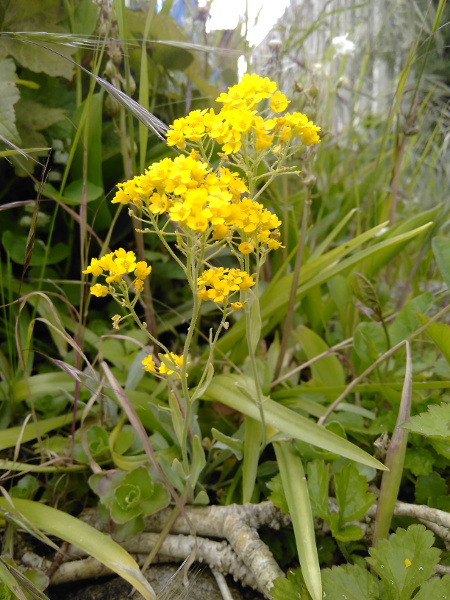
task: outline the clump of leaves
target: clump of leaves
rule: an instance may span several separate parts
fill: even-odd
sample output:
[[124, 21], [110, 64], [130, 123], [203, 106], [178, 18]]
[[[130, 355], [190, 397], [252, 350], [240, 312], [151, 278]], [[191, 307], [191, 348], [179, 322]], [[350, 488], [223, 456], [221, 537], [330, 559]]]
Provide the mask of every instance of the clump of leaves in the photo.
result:
[[[450, 575], [429, 579], [434, 573], [434, 567], [439, 561], [440, 551], [433, 547], [434, 535], [422, 525], [412, 525], [407, 530], [399, 528], [389, 539], [381, 539], [369, 550], [370, 556], [365, 559], [371, 567], [373, 574], [358, 565], [344, 565], [322, 570], [323, 597], [329, 600], [359, 600], [363, 598], [367, 600], [410, 600], [415, 592], [414, 600], [419, 600], [447, 598], [450, 593]], [[300, 569], [288, 573], [287, 579], [277, 579], [271, 591], [274, 600], [308, 599], [308, 595], [304, 589]]]
[[89, 480], [90, 486], [100, 499], [100, 514], [112, 524], [112, 535], [116, 540], [121, 541], [141, 531], [144, 524], [143, 517], [147, 516], [160, 510], [168, 505], [170, 497], [166, 489], [161, 483], [153, 481], [147, 468], [140, 467], [128, 473], [121, 470], [112, 470], [105, 473], [98, 473], [91, 476]]

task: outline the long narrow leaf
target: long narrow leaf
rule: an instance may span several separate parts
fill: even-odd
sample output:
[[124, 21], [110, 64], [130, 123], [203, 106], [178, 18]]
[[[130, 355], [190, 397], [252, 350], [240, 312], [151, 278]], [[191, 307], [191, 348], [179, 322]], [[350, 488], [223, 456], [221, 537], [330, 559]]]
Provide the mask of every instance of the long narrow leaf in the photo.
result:
[[[270, 398], [266, 398], [263, 403], [264, 416], [266, 423], [289, 437], [301, 440], [360, 463], [382, 470], [387, 470], [384, 465], [355, 445], [289, 409], [277, 403]], [[241, 392], [236, 385], [237, 380], [251, 393], [254, 388], [254, 381], [248, 376], [237, 376], [217, 375], [213, 380], [203, 397], [205, 399], [222, 403], [261, 422], [260, 412], [255, 402]], [[256, 398], [256, 392], [252, 395]]]
[[[13, 498], [12, 502], [15, 509], [27, 519], [44, 531], [80, 548], [112, 570], [136, 588], [146, 600], [156, 600], [156, 594], [139, 569], [138, 565], [125, 549], [101, 532], [67, 513], [37, 502], [23, 499]], [[5, 498], [0, 498], [0, 509], [11, 511], [11, 506]]]
[[293, 526], [302, 574], [309, 592], [314, 600], [322, 600], [322, 583], [315, 536], [314, 523], [304, 468], [300, 457], [289, 441], [280, 441], [273, 444], [275, 450], [281, 478]]

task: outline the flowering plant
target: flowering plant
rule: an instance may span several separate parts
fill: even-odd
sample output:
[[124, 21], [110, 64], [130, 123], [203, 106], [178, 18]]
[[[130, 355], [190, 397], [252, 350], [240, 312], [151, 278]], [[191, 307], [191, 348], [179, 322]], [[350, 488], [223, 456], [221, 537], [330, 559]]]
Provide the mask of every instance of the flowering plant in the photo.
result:
[[[256, 389], [256, 403], [264, 425], [263, 397], [257, 375], [255, 353], [260, 336], [258, 293], [259, 273], [268, 253], [281, 247], [279, 228], [281, 220], [257, 200], [275, 177], [292, 171], [285, 163], [301, 145], [308, 146], [319, 143], [318, 128], [301, 113], [283, 113], [290, 102], [271, 80], [253, 74], [244, 76], [241, 81], [216, 99], [223, 106], [217, 115], [213, 109], [195, 111], [171, 124], [167, 134], [167, 144], [176, 147], [180, 153], [174, 158], [166, 158], [149, 166], [144, 173], [118, 185], [118, 190], [112, 202], [130, 206], [130, 215], [136, 210], [142, 225], [142, 234], [156, 233], [168, 253], [184, 271], [193, 297], [193, 312], [182, 355], [175, 354], [149, 332], [136, 311], [136, 304], [151, 267], [144, 261], [137, 261], [135, 253], [121, 248], [91, 261], [83, 273], [104, 278], [104, 283], [95, 283], [90, 289], [90, 293], [100, 298], [110, 294], [128, 314], [113, 316], [113, 326], [116, 330], [124, 318], [131, 316], [153, 344], [153, 350], [142, 362], [145, 371], [167, 381], [172, 419], [181, 425], [175, 428], [182, 455], [183, 492], [194, 501], [197, 481], [192, 475], [193, 446], [199, 444], [193, 424], [192, 407], [212, 379], [215, 345], [222, 330], [229, 328], [228, 317], [233, 311], [245, 311], [248, 347]], [[203, 303], [213, 301], [221, 313], [221, 320], [210, 340], [209, 354], [196, 387], [190, 390], [188, 364], [196, 361], [188, 355]], [[222, 252], [227, 247], [236, 261], [236, 267], [231, 268], [215, 265]], [[265, 444], [265, 429], [263, 425], [261, 443]]]

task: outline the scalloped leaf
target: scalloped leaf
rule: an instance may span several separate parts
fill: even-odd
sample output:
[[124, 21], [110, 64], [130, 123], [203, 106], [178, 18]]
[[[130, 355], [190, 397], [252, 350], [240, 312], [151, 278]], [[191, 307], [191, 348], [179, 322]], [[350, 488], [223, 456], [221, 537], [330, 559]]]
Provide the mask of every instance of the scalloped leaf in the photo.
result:
[[347, 600], [376, 600], [379, 598], [378, 587], [375, 579], [368, 571], [357, 565], [348, 565], [336, 566], [331, 569], [326, 569], [322, 570], [322, 576], [324, 596], [328, 600], [342, 600], [342, 598], [347, 598]]
[[433, 577], [422, 585], [418, 593], [414, 596], [414, 600], [447, 600], [450, 596], [450, 575], [447, 574], [442, 578]]
[[450, 440], [450, 403], [443, 402], [440, 406], [435, 404], [429, 406], [427, 412], [414, 416], [407, 422], [402, 425], [402, 428], [406, 429], [414, 433], [433, 438]]
[[415, 590], [434, 574], [434, 566], [439, 562], [440, 550], [431, 546], [434, 542], [434, 535], [422, 525], [412, 525], [407, 530], [399, 528], [388, 540], [384, 539], [379, 540], [373, 548], [369, 549], [370, 557], [366, 559], [373, 569], [382, 580], [385, 590], [387, 600], [409, 600]]

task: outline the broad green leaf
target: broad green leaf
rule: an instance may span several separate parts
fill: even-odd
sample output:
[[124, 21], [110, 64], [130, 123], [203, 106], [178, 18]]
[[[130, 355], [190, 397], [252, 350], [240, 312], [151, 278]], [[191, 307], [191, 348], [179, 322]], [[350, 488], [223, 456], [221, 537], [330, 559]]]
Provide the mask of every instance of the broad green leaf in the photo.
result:
[[407, 530], [399, 528], [389, 539], [380, 539], [373, 548], [369, 549], [370, 556], [367, 561], [383, 582], [387, 600], [409, 600], [414, 591], [430, 577], [434, 574], [434, 566], [439, 562], [440, 550], [433, 547], [434, 535], [422, 525], [412, 525]]
[[429, 437], [439, 439], [450, 440], [450, 403], [444, 402], [439, 405], [433, 404], [428, 406], [428, 411], [411, 417], [409, 421], [402, 425], [403, 428], [415, 433]]
[[14, 61], [10, 58], [6, 58], [0, 61], [0, 135], [12, 143], [19, 144], [20, 142], [19, 134], [16, 125], [16, 119], [14, 105], [20, 98], [20, 93], [16, 86], [15, 82], [17, 78]]
[[269, 499], [276, 507], [281, 509], [285, 514], [289, 514], [289, 508], [287, 503], [286, 496], [283, 484], [281, 478], [279, 473], [274, 477], [267, 483], [267, 487], [271, 490], [271, 495], [270, 493]]
[[[284, 434], [335, 453], [350, 459], [375, 468], [385, 470], [384, 465], [353, 444], [302, 416], [266, 397], [263, 403], [264, 416], [266, 423]], [[220, 375], [213, 378], [212, 382], [203, 397], [208, 400], [220, 402], [254, 419], [260, 420], [260, 414], [255, 402], [245, 395], [237, 388], [236, 383], [242, 383], [256, 399], [255, 383], [250, 377]]]
[[387, 340], [381, 324], [373, 322], [360, 322], [355, 330], [353, 347], [355, 352], [364, 365], [372, 363], [387, 350]]
[[445, 238], [435, 237], [432, 241], [432, 246], [436, 261], [438, 267], [443, 279], [446, 284], [448, 289], [450, 290], [450, 240]]
[[[73, 419], [73, 414], [67, 414], [45, 419], [41, 419], [37, 422], [37, 426], [33, 421], [29, 422], [24, 428], [22, 436], [21, 434], [22, 426], [11, 427], [0, 431], [0, 450], [8, 448], [14, 447], [20, 438], [22, 444], [37, 438], [37, 429], [42, 437], [47, 433], [56, 429], [58, 429], [72, 423]], [[78, 419], [82, 417], [77, 416]]]
[[[342, 366], [336, 356], [327, 356], [319, 360], [311, 365], [311, 371], [314, 379], [321, 381], [326, 385], [345, 385], [345, 375]], [[330, 349], [326, 342], [320, 336], [310, 329], [304, 326], [299, 326], [292, 332], [294, 336], [300, 344], [306, 355], [308, 360]]]
[[71, 204], [77, 205], [81, 204], [84, 192], [86, 195], [86, 202], [94, 201], [103, 195], [103, 188], [89, 181], [84, 184], [83, 180], [77, 179], [65, 187], [64, 194], [64, 200]]
[[376, 580], [367, 570], [357, 565], [348, 565], [335, 566], [330, 569], [326, 569], [322, 570], [322, 576], [324, 595], [325, 600], [341, 600], [345, 598], [348, 600], [376, 600], [380, 598]]
[[[450, 366], [450, 326], [446, 324], [434, 322], [429, 325], [426, 330], [427, 335], [429, 335], [442, 353], [446, 360]], [[426, 323], [430, 320], [422, 314], [418, 314], [417, 316], [421, 325]]]
[[340, 472], [335, 475], [335, 493], [339, 508], [339, 526], [341, 527], [346, 523], [352, 521], [356, 521], [362, 518], [375, 501], [376, 495], [367, 492], [368, 485], [365, 477], [359, 474], [358, 470], [352, 464], [344, 464]]
[[[69, 254], [69, 247], [62, 242], [58, 242], [47, 254], [45, 245], [41, 240], [36, 239], [34, 244], [33, 253], [30, 262], [30, 266], [40, 266], [44, 264], [55, 264], [65, 259]], [[26, 237], [15, 234], [7, 229], [2, 236], [2, 244], [10, 255], [12, 260], [18, 264], [23, 265], [27, 241]]]
[[404, 305], [393, 322], [389, 327], [389, 331], [391, 342], [394, 345], [398, 343], [404, 339], [417, 329], [421, 324], [417, 315], [417, 313], [426, 313], [433, 303], [433, 296], [429, 291], [414, 298]]
[[330, 513], [328, 504], [329, 488], [329, 480], [330, 478], [328, 465], [322, 460], [317, 459], [308, 463], [307, 467], [309, 496], [310, 498], [312, 511], [314, 515], [326, 521], [328, 521]]
[[329, 520], [332, 534], [335, 539], [345, 543], [362, 540], [363, 534], [363, 530], [359, 526], [354, 524], [348, 525], [340, 526], [338, 522], [339, 520], [339, 515], [335, 513], [332, 513]]
[[[140, 571], [138, 565], [128, 552], [110, 538], [86, 523], [64, 512], [37, 502], [21, 499], [12, 499], [13, 505], [16, 510], [37, 527], [48, 533], [76, 546], [98, 560], [126, 580], [138, 590], [146, 600], [156, 600], [156, 594]], [[11, 506], [4, 498], [0, 498], [0, 508], [11, 512]]]
[[435, 461], [435, 458], [431, 452], [424, 448], [407, 448], [405, 457], [404, 468], [409, 470], [415, 476], [426, 475], [432, 472]]
[[[59, 39], [53, 34], [61, 34], [68, 33], [66, 29], [60, 25], [67, 17], [64, 5], [57, 0], [39, 0], [39, 2], [31, 2], [27, 0], [17, 0], [8, 3], [3, 15], [2, 31], [13, 32], [32, 32], [36, 34], [28, 38], [35, 41], [40, 45], [23, 42], [21, 38], [28, 39], [26, 33], [17, 33], [13, 38], [0, 40], [0, 55], [11, 54], [20, 65], [36, 73], [43, 72], [52, 77], [63, 77], [68, 80], [72, 79], [74, 65], [65, 58], [70, 56], [77, 50], [74, 46], [59, 43], [56, 47], [53, 43]], [[49, 48], [56, 49], [59, 54], [55, 54]]]
[[299, 568], [294, 570], [290, 569], [287, 574], [287, 578], [279, 578], [274, 581], [274, 585], [270, 591], [273, 600], [298, 600], [303, 597], [301, 593], [304, 587], [303, 579], [301, 573], [301, 569]]
[[302, 574], [307, 588], [313, 600], [322, 600], [322, 586], [318, 556], [315, 538], [315, 534], [313, 517], [305, 474], [301, 459], [290, 441], [280, 441], [273, 444], [276, 456], [293, 526]]
[[422, 475], [417, 478], [415, 490], [415, 499], [416, 503], [430, 506], [435, 503], [433, 501], [440, 496], [447, 494], [447, 481], [437, 473], [434, 472], [427, 475]]
[[414, 600], [448, 600], [450, 597], [450, 575], [448, 574], [441, 578], [434, 577], [422, 584], [418, 593], [414, 596]]

